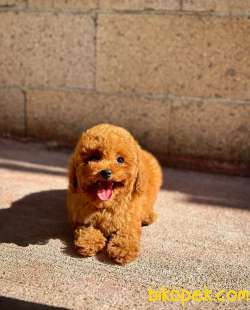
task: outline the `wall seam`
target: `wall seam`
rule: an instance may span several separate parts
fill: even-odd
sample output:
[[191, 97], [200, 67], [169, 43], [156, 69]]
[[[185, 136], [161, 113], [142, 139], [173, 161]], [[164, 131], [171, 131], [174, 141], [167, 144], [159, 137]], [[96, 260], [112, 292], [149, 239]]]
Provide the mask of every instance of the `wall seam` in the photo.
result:
[[171, 147], [171, 141], [172, 125], [172, 112], [173, 104], [173, 100], [171, 100], [170, 103], [169, 112], [169, 116], [168, 131], [168, 136], [167, 147], [167, 151], [166, 153], [170, 155], [171, 153], [170, 149], [171, 151], [170, 145]]
[[24, 99], [24, 108], [23, 106], [24, 110], [24, 136], [27, 137], [28, 135], [28, 122], [27, 107], [27, 91], [23, 89], [22, 90], [22, 91]]
[[99, 10], [93, 9], [85, 10], [65, 10], [41, 9], [43, 10], [35, 9], [31, 9], [29, 8], [25, 9], [13, 7], [0, 7], [0, 14], [9, 12], [20, 13], [48, 14], [48, 13], [52, 14], [75, 15], [100, 15], [98, 14], [107, 15], [142, 15], [146, 16], [150, 15], [155, 16], [153, 15], [174, 16], [196, 16], [203, 17], [201, 16], [216, 17], [240, 17], [245, 18], [250, 17], [250, 11], [242, 12], [213, 11], [199, 11], [177, 10], [119, 10], [121, 11], [115, 10]]
[[183, 11], [184, 0], [180, 0], [180, 10]]
[[96, 90], [97, 78], [97, 41], [98, 25], [98, 14], [96, 13], [94, 17], [93, 16], [95, 30], [94, 37], [94, 61], [95, 65], [94, 76], [94, 81], [93, 86], [94, 90]]
[[60, 88], [56, 87], [29, 86], [11, 85], [5, 86], [7, 85], [0, 85], [0, 89], [21, 89], [25, 92], [29, 91], [60, 92], [72, 92], [90, 95], [117, 96], [121, 96], [131, 98], [135, 98], [135, 97], [148, 99], [153, 100], [163, 100], [167, 99], [172, 100], [186, 100], [203, 101], [207, 101], [226, 102], [236, 104], [250, 104], [250, 99], [244, 99], [224, 97], [209, 97], [203, 96], [205, 97], [197, 96], [181, 96], [173, 94], [167, 93], [154, 93], [128, 92], [112, 91], [114, 92], [104, 91], [100, 91], [93, 89], [76, 88], [68, 87], [64, 87]]

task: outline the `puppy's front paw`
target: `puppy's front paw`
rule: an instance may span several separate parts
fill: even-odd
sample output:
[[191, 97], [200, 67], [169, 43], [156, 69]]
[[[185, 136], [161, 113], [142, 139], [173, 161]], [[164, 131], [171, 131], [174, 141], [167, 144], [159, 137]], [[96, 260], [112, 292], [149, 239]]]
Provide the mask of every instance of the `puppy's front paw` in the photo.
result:
[[98, 230], [93, 227], [87, 227], [79, 226], [75, 231], [75, 238], [74, 243], [79, 254], [85, 257], [92, 256], [96, 255], [95, 254], [103, 249], [106, 243], [106, 239], [103, 235], [100, 230]]
[[110, 241], [108, 244], [107, 248], [107, 252], [108, 254], [115, 262], [123, 265], [135, 259], [139, 254], [139, 243], [137, 239], [132, 238], [129, 236], [123, 236], [115, 235]]

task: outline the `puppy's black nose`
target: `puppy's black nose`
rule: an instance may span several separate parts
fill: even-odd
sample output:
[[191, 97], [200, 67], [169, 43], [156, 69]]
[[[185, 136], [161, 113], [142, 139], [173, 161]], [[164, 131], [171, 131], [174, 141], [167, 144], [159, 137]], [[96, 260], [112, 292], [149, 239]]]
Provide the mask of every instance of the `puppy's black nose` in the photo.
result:
[[109, 169], [104, 169], [106, 170], [101, 170], [100, 175], [105, 179], [107, 179], [111, 177], [112, 173], [113, 172]]

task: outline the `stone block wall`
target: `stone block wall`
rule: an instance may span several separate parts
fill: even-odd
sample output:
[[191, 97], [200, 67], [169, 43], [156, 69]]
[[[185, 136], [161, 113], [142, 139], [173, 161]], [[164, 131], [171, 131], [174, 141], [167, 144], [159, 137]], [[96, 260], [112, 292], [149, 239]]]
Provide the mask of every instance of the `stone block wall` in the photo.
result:
[[64, 0], [0, 0], [0, 133], [10, 135], [32, 137], [42, 141], [54, 140], [62, 144], [70, 145], [74, 144], [82, 130], [101, 122], [110, 122], [128, 128], [146, 148], [155, 153], [164, 161], [168, 163], [204, 164], [208, 161], [243, 165], [243, 169], [250, 166], [250, 0]]

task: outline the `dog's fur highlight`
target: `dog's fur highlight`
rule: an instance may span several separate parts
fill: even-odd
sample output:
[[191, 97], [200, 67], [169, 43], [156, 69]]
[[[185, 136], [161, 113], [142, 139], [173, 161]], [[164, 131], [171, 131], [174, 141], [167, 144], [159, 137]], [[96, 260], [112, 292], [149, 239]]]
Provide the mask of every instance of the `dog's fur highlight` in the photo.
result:
[[[155, 158], [149, 153], [143, 150], [128, 131], [120, 127], [107, 124], [102, 124], [91, 128], [82, 134], [70, 159], [69, 168], [69, 183], [67, 201], [69, 219], [73, 229], [75, 238], [74, 243], [79, 253], [84, 256], [92, 256], [106, 247], [108, 255], [117, 263], [124, 264], [133, 260], [138, 256], [140, 246], [141, 226], [151, 224], [156, 218], [153, 206], [162, 182], [162, 174], [160, 166]], [[99, 172], [109, 168], [112, 172], [111, 180], [113, 188], [111, 198], [106, 200], [99, 199], [96, 193], [96, 185], [103, 180]], [[123, 163], [116, 162], [119, 155], [125, 159]]]

